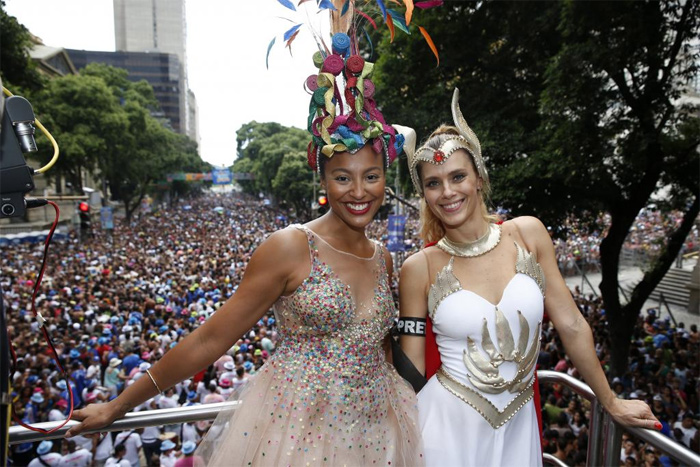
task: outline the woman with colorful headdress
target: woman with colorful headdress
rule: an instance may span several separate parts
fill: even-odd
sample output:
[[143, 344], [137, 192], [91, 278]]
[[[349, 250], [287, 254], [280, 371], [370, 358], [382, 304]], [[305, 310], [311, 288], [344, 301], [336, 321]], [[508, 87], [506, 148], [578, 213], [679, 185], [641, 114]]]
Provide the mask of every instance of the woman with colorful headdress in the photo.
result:
[[[540, 328], [545, 311], [557, 330], [570, 358], [602, 404], [619, 423], [658, 429], [661, 425], [644, 402], [619, 400], [609, 387], [595, 352], [590, 328], [578, 309], [558, 269], [551, 240], [545, 226], [535, 217], [520, 217], [501, 223], [489, 214], [486, 205], [491, 186], [478, 139], [466, 122], [459, 108], [459, 93], [455, 89], [452, 105], [454, 126], [440, 126], [416, 152], [407, 151], [412, 182], [421, 199], [422, 237], [429, 246], [406, 260], [401, 269], [399, 331], [401, 335], [401, 347], [419, 372], [430, 378], [419, 392], [419, 416], [424, 445], [426, 464], [435, 466], [542, 465], [542, 455], [537, 413], [535, 368], [539, 351]], [[429, 345], [430, 335], [436, 347]]]
[[409, 129], [387, 125], [373, 98], [372, 65], [357, 54], [357, 44], [345, 33], [336, 33], [332, 38], [332, 50], [320, 52], [313, 57], [319, 72], [305, 81], [311, 97], [308, 127], [312, 138], [307, 155], [310, 167], [318, 172], [331, 209], [321, 218], [275, 232], [258, 247], [235, 294], [204, 324], [174, 348], [115, 400], [76, 411], [75, 417], [83, 422], [69, 430], [70, 436], [108, 424], [141, 403], [214, 362], [274, 306], [280, 337], [274, 354], [232, 398], [240, 401], [236, 408], [219, 415], [195, 454], [195, 465], [419, 465], [423, 464], [414, 391], [387, 362], [383, 344], [397, 314], [390, 289], [392, 259], [380, 243], [367, 239], [365, 229], [383, 203], [386, 167], [403, 149], [405, 132], [409, 144], [415, 145], [415, 134]]

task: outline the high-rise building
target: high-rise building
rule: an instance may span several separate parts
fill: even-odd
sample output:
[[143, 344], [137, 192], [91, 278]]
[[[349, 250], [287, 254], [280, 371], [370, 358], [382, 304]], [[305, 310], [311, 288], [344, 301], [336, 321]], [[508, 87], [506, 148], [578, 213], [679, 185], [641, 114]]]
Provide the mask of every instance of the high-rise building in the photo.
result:
[[193, 95], [188, 87], [187, 72], [186, 33], [186, 15], [185, 0], [114, 0], [115, 40], [117, 52], [156, 52], [176, 55], [179, 61], [180, 70], [178, 74], [180, 78], [179, 92], [180, 106], [180, 132], [186, 134], [196, 141], [198, 140], [196, 118], [196, 107], [189, 99]]
[[182, 94], [181, 87], [182, 81], [180, 60], [174, 54], [146, 52], [113, 52], [91, 51], [67, 49], [68, 54], [75, 68], [81, 69], [90, 63], [101, 63], [127, 70], [129, 74], [128, 79], [132, 81], [146, 80], [153, 87], [155, 96], [159, 103], [161, 112], [153, 116], [165, 119], [170, 125], [174, 131], [185, 134], [182, 116]]

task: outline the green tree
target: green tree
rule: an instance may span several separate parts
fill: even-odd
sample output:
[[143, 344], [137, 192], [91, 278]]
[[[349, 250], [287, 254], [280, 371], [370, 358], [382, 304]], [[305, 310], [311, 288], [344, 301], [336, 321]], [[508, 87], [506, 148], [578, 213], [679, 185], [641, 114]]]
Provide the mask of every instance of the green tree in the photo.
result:
[[43, 84], [43, 80], [35, 65], [28, 54], [33, 44], [31, 35], [28, 30], [13, 17], [8, 15], [5, 11], [5, 2], [0, 0], [0, 76], [6, 88], [16, 88], [10, 90], [15, 94], [23, 94], [22, 90], [35, 91], [41, 88]]
[[[494, 186], [494, 204], [510, 208], [515, 215], [534, 214], [550, 225], [559, 225], [570, 214], [583, 218], [602, 211], [609, 213], [613, 222], [601, 246], [602, 280], [601, 287], [612, 336], [612, 371], [617, 374], [625, 372], [632, 328], [641, 307], [670, 266], [698, 213], [698, 131], [697, 108], [679, 104], [681, 94], [697, 75], [698, 49], [692, 42], [698, 35], [698, 2], [675, 1], [661, 2], [451, 2], [420, 17], [440, 49], [441, 62], [438, 68], [420, 35], [398, 35], [391, 46], [385, 34], [379, 45], [380, 52], [375, 79], [379, 101], [389, 121], [405, 122], [414, 126], [423, 139], [441, 122], [450, 122], [449, 101], [453, 87], [460, 87], [463, 112], [479, 137]], [[669, 236], [664, 249], [636, 286], [629, 302], [623, 306], [618, 295], [619, 254], [636, 215], [662, 187], [670, 193], [664, 204], [686, 212], [682, 224]]]
[[[59, 144], [61, 155], [49, 174], [58, 178], [63, 177], [70, 182], [77, 192], [82, 193], [83, 181], [82, 177], [83, 171], [96, 172], [100, 159], [109, 159], [115, 152], [123, 135], [127, 133], [129, 124], [126, 113], [103, 80], [94, 76], [66, 75], [49, 81], [43, 90], [37, 93], [33, 103], [38, 117], [51, 132]], [[49, 143], [43, 142], [39, 145], [41, 158], [48, 160]]]
[[311, 214], [311, 195], [313, 191], [313, 174], [308, 165], [305, 153], [297, 152], [284, 155], [283, 160], [272, 182], [272, 193], [278, 200], [287, 202], [293, 206], [298, 216], [305, 218], [310, 218]]
[[[254, 174], [254, 164], [252, 160], [247, 158], [239, 158], [234, 161], [233, 170], [234, 173], [249, 174]], [[237, 182], [241, 187], [243, 192], [252, 195], [257, 195], [258, 191], [256, 185], [255, 180], [238, 180]]]
[[[234, 164], [234, 172], [251, 173], [256, 177], [254, 181], [239, 181], [244, 192], [256, 195], [262, 193], [274, 196], [279, 201], [285, 201], [295, 207], [299, 214], [307, 213], [310, 206], [313, 188], [311, 171], [306, 164], [305, 152], [309, 139], [306, 131], [291, 127], [285, 127], [277, 123], [260, 123], [253, 121], [242, 126], [237, 132], [238, 157]], [[290, 184], [286, 188], [280, 184], [281, 180]], [[299, 178], [290, 178], [292, 173]], [[295, 183], [299, 183], [299, 187], [291, 186]], [[273, 185], [278, 179], [278, 186]], [[305, 172], [300, 169], [306, 167]]]
[[84, 170], [103, 178], [108, 183], [113, 199], [123, 202], [127, 220], [129, 220], [155, 182], [164, 178], [167, 173], [189, 170], [200, 171], [209, 167], [198, 157], [196, 144], [183, 135], [178, 134], [167, 128], [150, 114], [158, 107], [152, 87], [145, 81], [129, 82], [127, 71], [101, 64], [89, 64], [80, 74], [54, 78], [37, 96], [36, 105], [60, 145], [61, 155], [52, 172], [71, 181], [76, 190], [82, 191]]
[[[547, 71], [547, 85], [542, 99], [544, 119], [543, 130], [548, 139], [547, 154], [550, 161], [558, 160], [554, 176], [567, 187], [560, 192], [587, 199], [585, 204], [597, 204], [611, 215], [611, 225], [601, 244], [602, 292], [611, 333], [612, 367], [615, 375], [626, 372], [629, 345], [635, 321], [643, 305], [675, 260], [700, 211], [700, 159], [697, 152], [700, 136], [697, 105], [684, 105], [678, 100], [697, 76], [700, 56], [691, 41], [697, 41], [700, 19], [699, 2], [676, 0], [663, 2], [570, 2], [565, 5], [559, 26], [562, 36], [562, 47], [553, 58]], [[640, 210], [646, 206], [661, 186], [670, 191], [664, 205], [681, 210], [685, 214], [681, 223], [670, 232], [660, 255], [654, 259], [641, 280], [634, 288], [628, 303], [622, 305], [618, 293], [619, 256], [625, 240]]]

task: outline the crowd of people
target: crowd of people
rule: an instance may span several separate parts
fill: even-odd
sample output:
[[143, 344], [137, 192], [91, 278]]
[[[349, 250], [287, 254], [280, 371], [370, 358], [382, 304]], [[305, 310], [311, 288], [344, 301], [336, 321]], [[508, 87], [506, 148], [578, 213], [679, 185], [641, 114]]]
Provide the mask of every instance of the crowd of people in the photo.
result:
[[[663, 425], [661, 433], [696, 452], [700, 451], [699, 375], [700, 335], [696, 324], [673, 326], [668, 317], [661, 319], [655, 309], [650, 309], [638, 317], [630, 350], [629, 369], [623, 376], [612, 378], [611, 385], [619, 398], [638, 399], [647, 402]], [[555, 384], [541, 387], [543, 427], [543, 449], [569, 465], [586, 466], [586, 450], [588, 441], [590, 417], [590, 403], [566, 388]], [[572, 292], [581, 312], [586, 318], [594, 333], [598, 357], [605, 367], [610, 363], [609, 341], [611, 337], [608, 330], [604, 306], [600, 298], [582, 295], [575, 288]], [[634, 466], [675, 465], [669, 457], [652, 446], [624, 432], [619, 465]], [[543, 328], [538, 368], [563, 372], [578, 378], [577, 371], [565, 354], [555, 329], [547, 323]]]
[[[253, 250], [271, 232], [295, 221], [291, 217], [244, 196], [209, 194], [169, 208], [164, 207], [130, 224], [119, 224], [110, 243], [96, 230], [93, 238], [79, 240], [76, 236], [51, 245], [46, 273], [36, 298], [36, 310], [44, 317], [65, 374], [58, 367], [30, 309], [31, 296], [41, 263], [41, 245], [17, 244], [0, 252], [1, 286], [10, 325], [8, 329], [17, 358], [12, 375], [14, 413], [26, 424], [66, 419], [72, 402], [75, 408], [112, 399], [134, 381], [145, 376], [150, 366], [207, 318], [235, 292]], [[698, 451], [698, 388], [700, 337], [696, 325], [674, 327], [651, 311], [639, 318], [631, 351], [629, 372], [611, 383], [620, 397], [646, 400], [664, 425], [662, 433]], [[129, 431], [94, 438], [78, 436], [70, 440], [13, 445], [10, 455], [14, 465], [191, 465], [194, 448], [210, 426], [207, 421]], [[274, 315], [270, 312], [211, 367], [146, 402], [138, 411], [224, 401], [233, 390], [246, 382], [274, 351], [277, 333]], [[570, 391], [556, 385], [542, 387], [543, 448], [570, 465], [585, 464], [590, 405]], [[600, 300], [571, 291], [593, 330], [599, 358], [604, 364], [609, 361], [608, 336], [604, 307]], [[554, 327], [544, 322], [538, 368], [578, 374], [566, 356]], [[620, 465], [658, 465], [667, 459], [653, 448], [625, 435]], [[581, 248], [588, 252], [597, 251], [600, 235], [577, 236], [572, 228], [568, 240], [556, 242], [561, 260]], [[408, 254], [420, 248], [418, 219], [408, 219], [405, 238]], [[368, 236], [388, 242], [387, 221], [374, 221], [368, 228]], [[641, 215], [636, 241], [645, 242], [656, 212]], [[697, 247], [697, 231], [688, 240]]]
[[[597, 271], [600, 258], [600, 244], [610, 223], [610, 216], [606, 214], [601, 214], [591, 223], [596, 227], [592, 230], [575, 218], [569, 218], [560, 226], [554, 240], [555, 248], [560, 269], [563, 275], [579, 275], [583, 272]], [[683, 213], [679, 211], [673, 211], [669, 213], [650, 207], [641, 210], [632, 226], [623, 246], [623, 262], [628, 258], [636, 266], [647, 262], [660, 252], [660, 248], [665, 242], [669, 235], [682, 221]], [[694, 225], [685, 241], [676, 264], [680, 268], [683, 264], [682, 255], [698, 250], [700, 237], [698, 226]]]
[[[47, 320], [47, 326], [67, 377], [60, 371], [38, 329], [39, 324], [30, 311], [31, 294], [41, 266], [40, 245], [20, 244], [2, 250], [2, 289], [9, 320], [8, 329], [17, 358], [12, 377], [15, 414], [26, 424], [65, 419], [69, 409], [71, 392], [75, 408], [112, 399], [132, 382], [143, 376], [151, 365], [212, 314], [223, 301], [234, 293], [253, 250], [272, 231], [286, 224], [286, 218], [249, 199], [212, 196], [199, 198], [190, 205], [183, 205], [144, 216], [136, 223], [119, 226], [110, 244], [96, 231], [92, 238], [80, 240], [76, 237], [51, 245], [46, 273], [36, 300], [37, 311]], [[234, 388], [244, 384], [273, 352], [276, 336], [274, 317], [270, 314], [262, 319], [212, 367], [148, 402], [141, 410], [223, 401]], [[42, 452], [64, 452], [64, 461], [74, 456], [75, 449], [92, 453], [95, 465], [103, 465], [120, 443], [126, 446], [126, 457], [134, 466], [146, 461], [151, 466], [157, 457], [162, 465], [174, 465], [174, 452], [187, 457], [183, 443], [198, 441], [207, 429], [206, 423], [131, 431], [126, 438], [106, 436], [99, 440], [76, 436], [73, 444], [54, 442], [51, 447], [26, 443], [12, 447], [14, 465], [27, 465]], [[174, 440], [178, 441], [179, 451], [163, 449]], [[138, 460], [141, 445], [145, 458]]]

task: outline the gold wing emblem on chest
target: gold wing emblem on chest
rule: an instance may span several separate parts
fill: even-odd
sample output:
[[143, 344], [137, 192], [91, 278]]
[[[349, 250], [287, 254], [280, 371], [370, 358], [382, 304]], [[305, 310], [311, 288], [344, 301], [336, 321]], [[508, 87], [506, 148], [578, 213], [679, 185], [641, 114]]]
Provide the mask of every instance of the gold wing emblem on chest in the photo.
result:
[[[520, 330], [517, 346], [509, 323], [501, 310], [496, 306], [495, 311], [495, 325], [498, 350], [492, 339], [486, 318], [483, 321], [481, 346], [486, 355], [479, 350], [475, 342], [471, 337], [467, 337], [467, 348], [463, 353], [463, 362], [469, 371], [467, 375], [471, 383], [478, 389], [486, 393], [498, 394], [507, 390], [512, 393], [517, 393], [523, 390], [529, 384], [529, 380], [524, 380], [534, 367], [539, 353], [539, 339], [541, 327], [541, 321], [537, 326], [533, 341], [529, 349], [527, 348], [530, 332], [528, 321], [518, 309], [518, 315]], [[514, 362], [517, 366], [517, 372], [512, 380], [507, 381], [500, 375], [499, 366], [504, 362]]]

